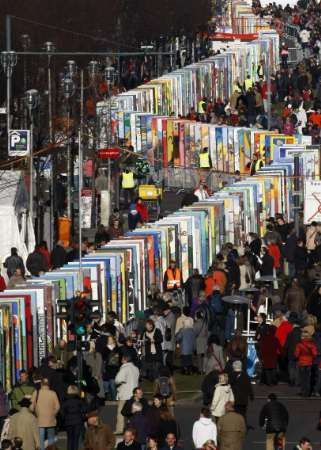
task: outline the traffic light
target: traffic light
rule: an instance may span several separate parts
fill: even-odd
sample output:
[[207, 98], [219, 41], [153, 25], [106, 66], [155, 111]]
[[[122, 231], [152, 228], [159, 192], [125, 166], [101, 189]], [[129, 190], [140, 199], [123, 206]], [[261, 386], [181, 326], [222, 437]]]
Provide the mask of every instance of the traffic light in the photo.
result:
[[[80, 295], [68, 301], [60, 301], [56, 304], [60, 307], [65, 309], [56, 314], [57, 318], [64, 320], [68, 323], [68, 328], [71, 332], [77, 336], [82, 336], [86, 335], [87, 327], [93, 320], [101, 318], [101, 314], [99, 310], [100, 302], [89, 299], [83, 294]], [[93, 308], [97, 308], [98, 306], [98, 310], [93, 311]]]
[[88, 299], [85, 295], [81, 295], [75, 298], [73, 302], [73, 312], [71, 320], [71, 324], [73, 328], [74, 332], [77, 336], [81, 336], [86, 335], [87, 327], [93, 320], [102, 318], [99, 310], [93, 311], [93, 308], [99, 307], [100, 303], [101, 302]]

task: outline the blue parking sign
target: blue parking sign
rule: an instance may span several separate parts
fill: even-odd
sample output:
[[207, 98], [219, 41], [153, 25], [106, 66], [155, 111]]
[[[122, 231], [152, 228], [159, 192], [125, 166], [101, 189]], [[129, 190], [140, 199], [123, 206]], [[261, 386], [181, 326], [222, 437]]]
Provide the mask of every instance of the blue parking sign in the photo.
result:
[[29, 155], [30, 151], [30, 130], [9, 130], [8, 149], [8, 157], [19, 156], [24, 156]]

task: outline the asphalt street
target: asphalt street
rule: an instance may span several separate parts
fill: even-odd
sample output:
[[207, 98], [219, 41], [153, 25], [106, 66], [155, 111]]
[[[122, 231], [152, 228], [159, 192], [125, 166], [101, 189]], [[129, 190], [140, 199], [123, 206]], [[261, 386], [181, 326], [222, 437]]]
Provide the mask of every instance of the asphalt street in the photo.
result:
[[[313, 441], [313, 450], [320, 449], [321, 432], [317, 430], [317, 425], [321, 408], [321, 402], [319, 398], [313, 398], [305, 399], [297, 396], [297, 389], [289, 387], [285, 385], [279, 385], [272, 390], [262, 386], [254, 386], [255, 394], [255, 400], [250, 404], [248, 412], [248, 419], [249, 431], [244, 446], [244, 450], [256, 449], [260, 450], [265, 448], [265, 435], [264, 430], [260, 429], [258, 423], [259, 414], [269, 392], [275, 392], [288, 409], [290, 416], [290, 422], [287, 434], [287, 441], [286, 450], [292, 450], [302, 436], [307, 436]], [[196, 395], [193, 400], [179, 401], [175, 409], [175, 414], [181, 429], [181, 439], [185, 450], [193, 450], [193, 446], [191, 438], [193, 422], [197, 420], [202, 403], [200, 395]], [[101, 415], [104, 421], [114, 427], [115, 425], [116, 405], [107, 405], [101, 410]]]

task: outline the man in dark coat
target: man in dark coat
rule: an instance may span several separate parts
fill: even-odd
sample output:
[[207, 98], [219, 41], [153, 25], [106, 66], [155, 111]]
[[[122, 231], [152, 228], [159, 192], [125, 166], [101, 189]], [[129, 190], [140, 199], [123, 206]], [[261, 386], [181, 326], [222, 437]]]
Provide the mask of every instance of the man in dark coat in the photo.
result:
[[20, 269], [23, 277], [25, 273], [25, 269], [24, 264], [22, 258], [18, 255], [17, 248], [13, 247], [11, 249], [11, 256], [7, 257], [4, 263], [4, 266], [7, 270], [7, 274], [10, 279], [14, 274], [16, 270], [16, 269]]
[[54, 269], [59, 268], [65, 265], [67, 261], [67, 253], [63, 245], [63, 241], [58, 241], [56, 245], [52, 251], [51, 257], [52, 267]]
[[300, 322], [298, 318], [297, 314], [293, 313], [289, 315], [289, 320], [293, 325], [293, 329], [288, 335], [285, 344], [283, 352], [288, 362], [288, 369], [289, 381], [290, 385], [294, 386], [295, 385], [299, 386], [299, 374], [297, 360], [295, 356], [295, 350], [297, 345], [301, 340], [301, 333]]
[[235, 411], [243, 416], [246, 422], [246, 415], [248, 404], [249, 399], [253, 402], [254, 396], [252, 386], [249, 377], [245, 371], [242, 371], [242, 363], [239, 359], [233, 362], [233, 371], [230, 377], [230, 383], [233, 391], [234, 397], [234, 403]]
[[285, 434], [288, 426], [289, 420], [289, 415], [287, 410], [285, 406], [277, 400], [277, 396], [272, 392], [268, 397], [268, 401], [263, 407], [260, 413], [259, 420], [259, 424], [261, 428], [265, 427], [266, 433], [266, 442], [267, 448], [274, 448], [274, 444], [276, 439], [285, 440]]
[[87, 415], [88, 421], [88, 427], [85, 434], [85, 437], [83, 446], [84, 450], [113, 450], [115, 446], [115, 437], [109, 425], [105, 424], [101, 422], [98, 416], [98, 411], [93, 411]]
[[144, 396], [143, 390], [139, 387], [136, 387], [133, 392], [133, 396], [130, 399], [126, 401], [122, 409], [121, 414], [128, 420], [130, 420], [133, 414], [132, 407], [134, 403], [140, 403], [142, 406], [142, 412], [145, 414], [148, 408], [148, 403]]
[[185, 287], [187, 297], [188, 305], [191, 306], [192, 304], [193, 299], [199, 298], [198, 297], [201, 290], [204, 290], [205, 286], [205, 284], [203, 276], [199, 274], [199, 270], [197, 269], [193, 269], [193, 272], [191, 276], [186, 280]]
[[36, 246], [34, 251], [31, 253], [29, 255], [26, 262], [26, 266], [28, 270], [31, 274], [32, 276], [39, 277], [40, 272], [45, 272], [49, 269], [46, 262], [44, 257], [40, 251], [38, 246]]
[[203, 380], [201, 387], [201, 388], [203, 395], [203, 404], [207, 406], [211, 404], [213, 397], [215, 389], [216, 384], [218, 384], [218, 380], [219, 372], [215, 370], [213, 370], [207, 374]]

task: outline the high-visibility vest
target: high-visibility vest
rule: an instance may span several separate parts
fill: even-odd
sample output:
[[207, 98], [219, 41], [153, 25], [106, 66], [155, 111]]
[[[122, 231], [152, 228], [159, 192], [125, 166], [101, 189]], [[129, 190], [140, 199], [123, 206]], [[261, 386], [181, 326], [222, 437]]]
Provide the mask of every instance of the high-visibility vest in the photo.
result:
[[134, 177], [134, 173], [132, 172], [127, 172], [129, 173], [123, 172], [122, 175], [122, 188], [125, 189], [130, 189], [135, 187]]
[[200, 102], [199, 100], [198, 107], [198, 113], [200, 114], [204, 114], [205, 110], [204, 112], [204, 107], [206, 103], [202, 100]]
[[174, 289], [174, 287], [180, 288], [181, 286], [181, 272], [179, 268], [177, 268], [174, 270], [170, 268], [168, 268], [166, 272], [167, 274], [167, 289]]
[[200, 166], [200, 168], [210, 168], [210, 161], [209, 152], [203, 152], [199, 154]]
[[259, 171], [264, 164], [263, 165], [263, 161], [262, 159], [258, 159], [255, 164], [255, 172]]
[[258, 69], [258, 75], [263, 77], [264, 76], [264, 72], [263, 67], [261, 64]]
[[244, 80], [245, 89], [247, 90], [253, 86], [253, 82], [252, 79], [248, 79], [248, 78]]

